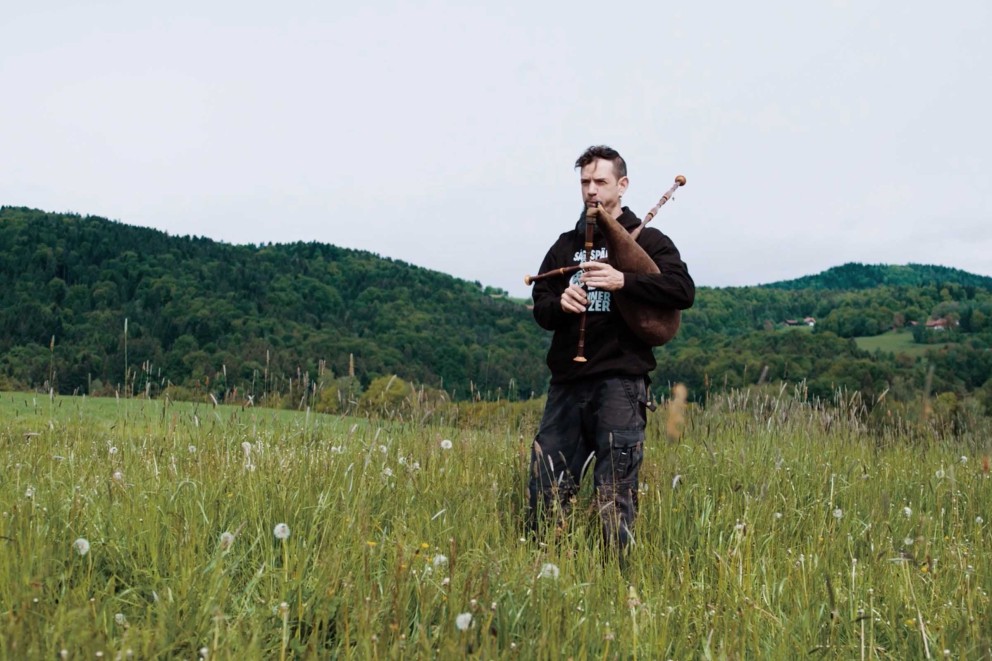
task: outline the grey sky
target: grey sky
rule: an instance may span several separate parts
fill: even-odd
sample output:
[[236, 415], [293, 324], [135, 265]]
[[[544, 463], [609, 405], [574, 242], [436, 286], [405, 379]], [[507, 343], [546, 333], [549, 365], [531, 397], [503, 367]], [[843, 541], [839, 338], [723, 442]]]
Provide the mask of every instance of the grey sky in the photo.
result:
[[409, 2], [38, 2], [5, 6], [0, 24], [0, 203], [105, 216], [122, 222], [237, 243], [316, 241], [371, 251], [526, 296], [523, 275], [534, 272], [555, 237], [573, 224], [582, 208], [573, 160], [590, 144], [609, 143], [627, 158], [632, 185], [623, 201], [642, 217], [680, 172], [689, 182], [653, 222], [675, 240], [699, 285], [751, 285], [809, 274], [849, 261], [942, 264], [992, 276], [992, 129], [992, 48], [988, 41], [992, 5], [985, 0], [872, 2], [651, 3]]

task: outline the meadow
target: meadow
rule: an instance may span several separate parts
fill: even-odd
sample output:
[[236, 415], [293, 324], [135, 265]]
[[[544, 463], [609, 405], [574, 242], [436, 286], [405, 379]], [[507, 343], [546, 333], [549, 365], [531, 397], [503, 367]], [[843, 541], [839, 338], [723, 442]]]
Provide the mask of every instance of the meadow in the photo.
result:
[[838, 393], [834, 403], [809, 402], [799, 386], [767, 387], [713, 395], [706, 407], [663, 408], [650, 415], [633, 554], [623, 570], [601, 551], [599, 525], [588, 507], [591, 487], [585, 484], [564, 534], [530, 539], [524, 526], [527, 461], [540, 401], [513, 407], [473, 425], [470, 417], [357, 418], [208, 404], [0, 393], [0, 650], [5, 658], [207, 659], [368, 658], [652, 659], [827, 658], [859, 659], [992, 658], [992, 482], [989, 464], [992, 425], [986, 418], [955, 424], [932, 417], [911, 423], [870, 415], [858, 396]]

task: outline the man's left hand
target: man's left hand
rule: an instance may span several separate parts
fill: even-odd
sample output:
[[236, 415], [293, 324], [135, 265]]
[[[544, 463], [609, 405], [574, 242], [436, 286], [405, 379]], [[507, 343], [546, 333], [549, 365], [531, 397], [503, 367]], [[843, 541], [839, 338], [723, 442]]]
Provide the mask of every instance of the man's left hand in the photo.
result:
[[624, 274], [605, 262], [584, 262], [579, 266], [583, 271], [581, 281], [590, 287], [607, 291], [615, 291], [621, 289], [625, 283]]

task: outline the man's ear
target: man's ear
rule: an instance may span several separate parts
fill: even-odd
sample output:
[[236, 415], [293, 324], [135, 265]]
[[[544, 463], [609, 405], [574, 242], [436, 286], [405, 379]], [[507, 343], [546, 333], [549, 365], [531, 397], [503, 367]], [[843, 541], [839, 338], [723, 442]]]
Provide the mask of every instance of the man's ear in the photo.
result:
[[618, 186], [620, 195], [623, 195], [629, 185], [629, 180], [627, 176], [622, 176], [618, 182]]

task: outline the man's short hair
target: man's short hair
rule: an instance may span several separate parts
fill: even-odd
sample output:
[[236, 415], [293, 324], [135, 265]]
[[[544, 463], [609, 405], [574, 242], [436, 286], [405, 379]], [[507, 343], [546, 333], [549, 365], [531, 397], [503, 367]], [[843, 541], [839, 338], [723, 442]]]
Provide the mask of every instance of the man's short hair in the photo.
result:
[[627, 169], [625, 161], [615, 149], [605, 145], [592, 146], [585, 150], [575, 163], [575, 168], [580, 169], [598, 159], [612, 161], [614, 174], [617, 180], [627, 176]]

